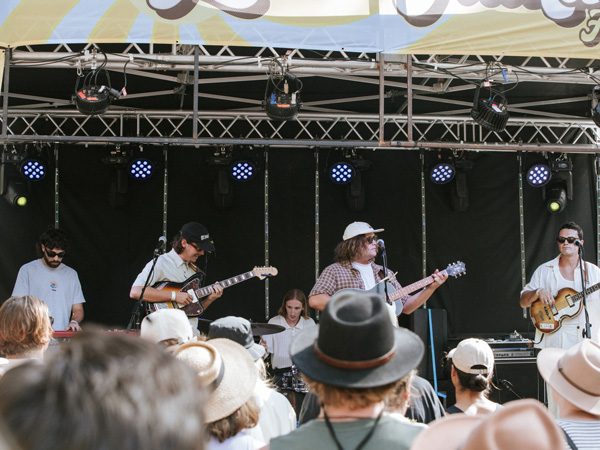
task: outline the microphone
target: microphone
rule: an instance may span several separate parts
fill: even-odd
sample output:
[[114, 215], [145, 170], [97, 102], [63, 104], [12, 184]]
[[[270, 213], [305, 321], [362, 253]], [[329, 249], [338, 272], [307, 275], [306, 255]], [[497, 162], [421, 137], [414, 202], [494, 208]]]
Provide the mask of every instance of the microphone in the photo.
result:
[[166, 243], [166, 237], [164, 236], [160, 236], [154, 250], [155, 254], [160, 254], [164, 247]]
[[382, 239], [378, 239], [377, 242], [378, 249], [379, 248], [385, 249], [385, 244], [383, 240]]
[[581, 247], [583, 246], [583, 243], [580, 241], [582, 240], [576, 239], [574, 242], [576, 246]]

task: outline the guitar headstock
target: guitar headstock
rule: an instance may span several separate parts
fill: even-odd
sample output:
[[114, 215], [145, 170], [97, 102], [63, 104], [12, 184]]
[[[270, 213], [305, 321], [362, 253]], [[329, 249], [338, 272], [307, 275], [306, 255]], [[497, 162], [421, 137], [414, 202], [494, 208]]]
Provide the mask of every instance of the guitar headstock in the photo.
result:
[[278, 270], [274, 267], [268, 266], [265, 266], [261, 267], [255, 267], [252, 271], [254, 275], [255, 276], [262, 280], [263, 279], [267, 277], [272, 277], [277, 275], [278, 274]]
[[458, 277], [464, 275], [466, 272], [466, 268], [464, 263], [460, 261], [456, 262], [448, 265], [446, 269], [447, 274], [450, 276]]

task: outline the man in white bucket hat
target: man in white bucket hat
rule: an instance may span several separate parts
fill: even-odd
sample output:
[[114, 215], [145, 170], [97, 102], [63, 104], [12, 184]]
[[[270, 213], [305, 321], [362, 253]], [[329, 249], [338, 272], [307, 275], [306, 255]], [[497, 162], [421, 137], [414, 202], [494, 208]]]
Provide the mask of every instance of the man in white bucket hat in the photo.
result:
[[[402, 287], [391, 270], [384, 274], [383, 267], [373, 263], [380, 247], [376, 233], [384, 232], [384, 228], [376, 229], [366, 222], [353, 222], [346, 227], [343, 236], [343, 241], [338, 244], [334, 252], [335, 262], [324, 269], [309, 296], [309, 303], [312, 308], [322, 311], [333, 294], [342, 289], [351, 288], [351, 289], [370, 290], [386, 278], [396, 291]], [[447, 273], [436, 270], [432, 276], [434, 282], [415, 294], [406, 296], [396, 301], [402, 303], [402, 308], [397, 307], [396, 312], [400, 309], [406, 314], [410, 314], [425, 302], [439, 286], [445, 282], [448, 277]]]

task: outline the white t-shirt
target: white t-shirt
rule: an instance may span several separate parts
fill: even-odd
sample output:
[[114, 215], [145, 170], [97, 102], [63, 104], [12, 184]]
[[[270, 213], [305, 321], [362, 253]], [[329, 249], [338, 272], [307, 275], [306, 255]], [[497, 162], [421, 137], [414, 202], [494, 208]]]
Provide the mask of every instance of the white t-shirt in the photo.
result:
[[310, 318], [306, 319], [301, 317], [295, 327], [291, 327], [283, 316], [277, 315], [269, 320], [267, 323], [284, 326], [285, 330], [279, 333], [263, 336], [263, 340], [267, 343], [267, 352], [272, 354], [271, 364], [274, 369], [279, 369], [289, 367], [293, 364], [290, 355], [290, 349], [292, 342], [299, 333], [304, 329], [315, 325], [314, 319]]
[[373, 288], [377, 284], [374, 275], [372, 266], [369, 264], [363, 264], [356, 262], [352, 262], [352, 266], [360, 273], [363, 280], [365, 286], [365, 290], [369, 290]]

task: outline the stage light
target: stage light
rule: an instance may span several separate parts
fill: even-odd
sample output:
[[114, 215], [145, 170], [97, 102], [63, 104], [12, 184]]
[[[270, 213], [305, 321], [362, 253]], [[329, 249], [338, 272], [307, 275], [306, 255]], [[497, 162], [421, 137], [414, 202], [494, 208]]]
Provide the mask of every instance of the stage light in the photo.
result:
[[565, 183], [562, 181], [558, 181], [552, 183], [546, 187], [545, 195], [546, 205], [549, 212], [554, 213], [558, 213], [562, 212], [565, 208], [567, 203], [567, 191]]
[[298, 113], [302, 106], [300, 94], [302, 87], [302, 83], [300, 79], [294, 75], [285, 71], [281, 65], [282, 74], [275, 74], [271, 71], [267, 84], [263, 103], [263, 107], [269, 119], [286, 121], [296, 119]]
[[444, 184], [448, 183], [455, 177], [456, 171], [454, 166], [450, 163], [438, 163], [431, 169], [430, 174], [430, 178], [433, 183], [438, 184]]
[[526, 175], [526, 179], [529, 184], [534, 187], [541, 187], [549, 183], [552, 177], [550, 166], [545, 162], [538, 162], [531, 165], [527, 171]]
[[138, 159], [131, 160], [128, 165], [128, 172], [130, 177], [136, 180], [145, 180], [149, 178], [153, 175], [155, 167], [153, 162], [147, 159], [143, 158], [136, 158]]
[[[113, 100], [127, 95], [126, 91], [124, 86], [120, 91], [112, 88], [109, 73], [105, 68], [107, 61], [107, 55], [99, 49], [94, 49], [92, 55], [93, 63], [98, 66], [85, 74], [78, 75], [74, 91], [73, 99], [77, 108], [80, 113], [88, 115], [98, 115], [102, 114], [108, 110]], [[98, 50], [104, 57], [104, 61], [98, 64], [96, 60]], [[103, 73], [106, 79], [106, 86], [99, 81], [99, 75]], [[83, 78], [83, 87], [79, 89], [80, 78]]]
[[254, 164], [250, 161], [242, 160], [238, 160], [233, 163], [230, 167], [230, 175], [234, 180], [243, 182], [251, 179], [255, 176], [256, 172], [256, 168]]
[[25, 207], [28, 202], [28, 190], [26, 181], [16, 180], [8, 180], [7, 184], [6, 191], [3, 195], [9, 204], [19, 207]]
[[21, 175], [27, 179], [31, 181], [38, 181], [44, 178], [46, 174], [46, 167], [44, 162], [40, 160], [36, 159], [27, 159], [21, 163], [20, 170]]
[[349, 162], [345, 161], [341, 161], [334, 164], [330, 167], [329, 174], [330, 178], [335, 184], [344, 185], [349, 184], [353, 179], [356, 175], [356, 170], [353, 164]]
[[508, 121], [509, 117], [507, 109], [507, 101], [503, 94], [495, 90], [490, 87], [488, 98], [480, 98], [480, 86], [477, 86], [472, 109], [470, 114], [473, 119], [483, 127], [490, 131], [500, 132], [504, 130]]

